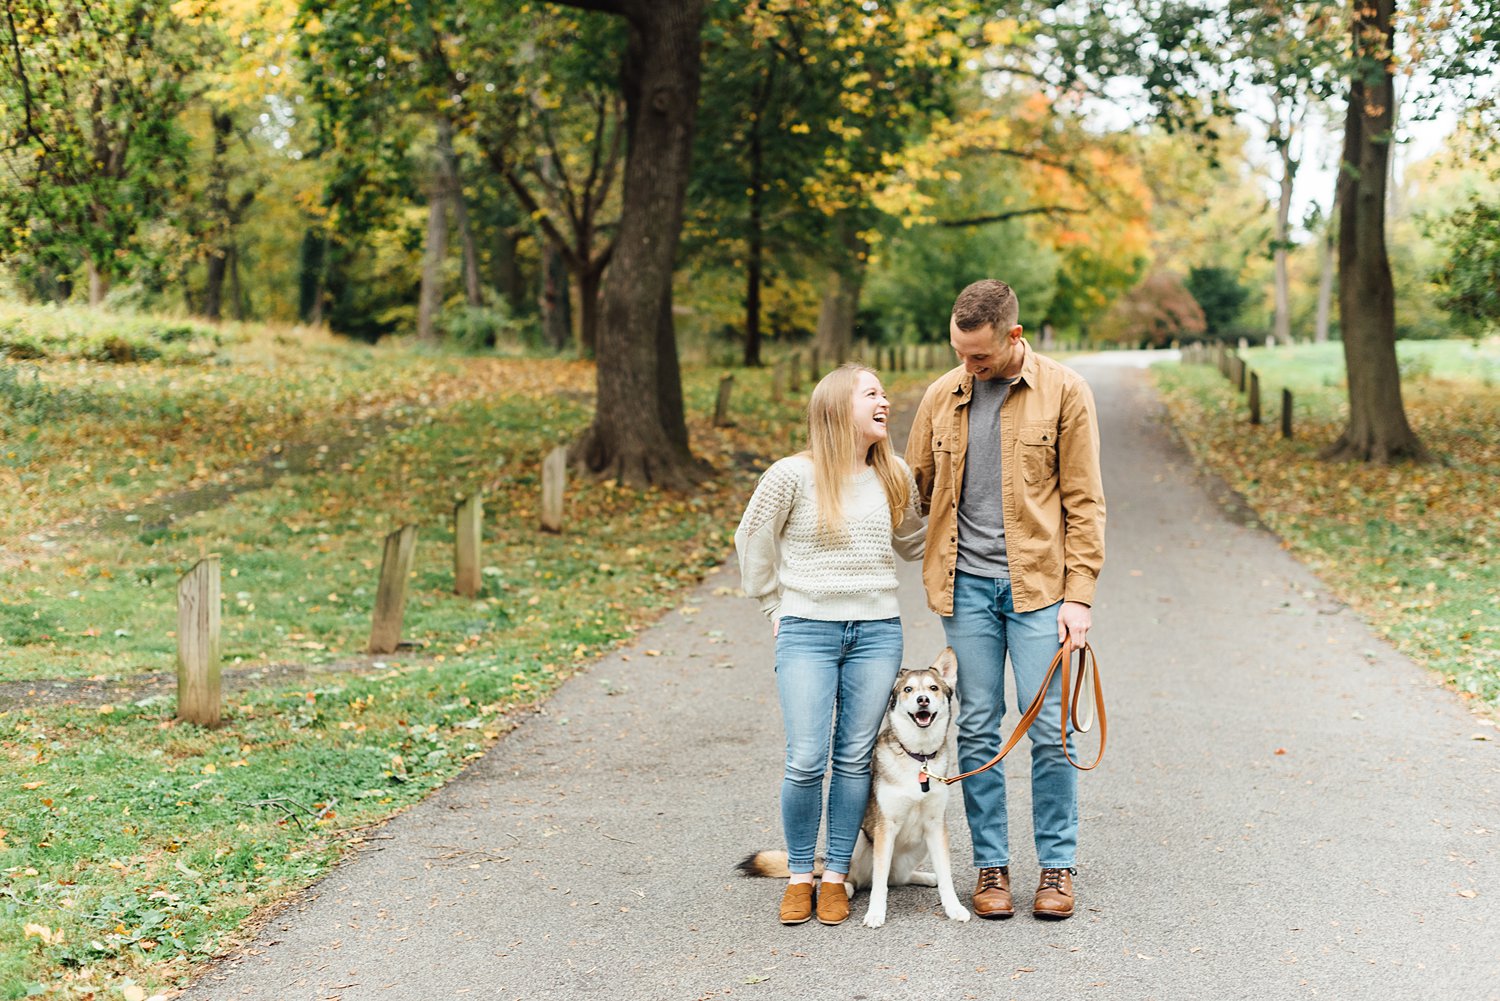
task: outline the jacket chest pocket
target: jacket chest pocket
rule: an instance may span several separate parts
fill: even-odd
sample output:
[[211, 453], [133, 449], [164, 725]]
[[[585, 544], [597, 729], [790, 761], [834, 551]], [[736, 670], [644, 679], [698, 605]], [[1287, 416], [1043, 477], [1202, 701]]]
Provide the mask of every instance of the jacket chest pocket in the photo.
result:
[[1055, 477], [1058, 469], [1057, 430], [1054, 424], [1042, 423], [1025, 425], [1019, 429], [1018, 446], [1020, 465], [1025, 482], [1032, 484], [1042, 482]]

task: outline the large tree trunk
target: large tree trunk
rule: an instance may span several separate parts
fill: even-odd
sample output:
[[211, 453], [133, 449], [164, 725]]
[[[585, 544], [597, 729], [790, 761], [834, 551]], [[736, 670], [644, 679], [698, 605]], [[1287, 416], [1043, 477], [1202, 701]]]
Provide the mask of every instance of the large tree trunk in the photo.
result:
[[443, 293], [442, 269], [447, 250], [448, 232], [447, 212], [449, 195], [443, 152], [443, 130], [446, 120], [439, 120], [439, 133], [429, 191], [429, 214], [418, 307], [417, 337], [423, 342], [434, 342], [438, 339], [435, 322], [442, 305]]
[[862, 286], [864, 267], [863, 254], [867, 248], [857, 234], [853, 221], [845, 218], [842, 222], [842, 243], [847, 253], [844, 260], [829, 271], [821, 303], [814, 344], [826, 369], [847, 359], [853, 343], [853, 332]]
[[677, 0], [669, 3], [644, 0], [580, 0], [572, 5], [624, 13], [632, 30], [622, 80], [627, 106], [628, 148], [619, 234], [606, 285], [598, 340], [597, 403], [594, 423], [571, 450], [575, 461], [592, 472], [634, 486], [656, 485], [686, 490], [702, 473], [688, 449], [670, 301], [675, 255], [679, 240], [698, 96], [703, 0]]
[[1395, 345], [1394, 293], [1384, 234], [1387, 179], [1393, 119], [1393, 80], [1386, 55], [1393, 48], [1393, 0], [1374, 0], [1355, 6], [1353, 16], [1354, 49], [1358, 60], [1352, 74], [1339, 186], [1339, 297], [1349, 396], [1349, 423], [1340, 438], [1323, 453], [1326, 458], [1384, 463], [1403, 458], [1426, 460], [1430, 457], [1410, 427], [1404, 412]]
[[580, 345], [585, 357], [591, 358], [596, 357], [598, 346], [600, 309], [602, 305], [601, 290], [604, 270], [598, 261], [590, 261], [577, 276], [579, 295], [579, 306], [580, 320], [579, 327]]
[[749, 141], [750, 169], [749, 183], [748, 250], [745, 308], [746, 312], [743, 364], [748, 367], [758, 367], [761, 363], [760, 353], [762, 337], [761, 314], [764, 271], [764, 155], [762, 131], [766, 110], [775, 86], [777, 58], [774, 52], [770, 55], [770, 64], [757, 89]]

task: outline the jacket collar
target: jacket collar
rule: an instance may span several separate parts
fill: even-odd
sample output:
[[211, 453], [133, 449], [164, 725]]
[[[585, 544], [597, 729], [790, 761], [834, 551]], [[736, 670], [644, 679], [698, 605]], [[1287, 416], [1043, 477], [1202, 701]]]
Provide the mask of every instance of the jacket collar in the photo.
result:
[[[1038, 367], [1037, 357], [1034, 350], [1030, 348], [1028, 341], [1023, 337], [1019, 342], [1023, 352], [1023, 362], [1017, 381], [1032, 389], [1037, 386]], [[952, 393], [960, 403], [967, 402], [972, 394], [974, 375], [964, 370]]]

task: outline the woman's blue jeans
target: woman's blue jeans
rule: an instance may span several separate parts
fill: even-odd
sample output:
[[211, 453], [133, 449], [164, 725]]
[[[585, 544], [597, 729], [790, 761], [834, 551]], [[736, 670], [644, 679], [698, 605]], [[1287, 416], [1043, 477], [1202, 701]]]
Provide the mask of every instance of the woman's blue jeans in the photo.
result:
[[786, 733], [786, 761], [781, 793], [781, 810], [790, 872], [805, 873], [813, 871], [822, 811], [822, 786], [832, 750], [832, 771], [828, 794], [828, 841], [825, 869], [847, 874], [869, 795], [871, 757], [895, 679], [900, 670], [903, 646], [900, 618], [866, 621], [822, 621], [783, 616], [776, 640], [777, 685]]
[[[953, 616], [943, 618], [946, 637], [958, 660], [957, 680], [960, 766], [965, 772], [988, 762], [1002, 747], [1001, 722], [1005, 712], [1005, 660], [1008, 652], [1015, 678], [1019, 715], [1030, 705], [1059, 646], [1057, 616], [1060, 603], [1025, 613], [1015, 612], [1009, 579], [992, 579], [955, 572]], [[1038, 862], [1042, 868], [1070, 868], [1075, 866], [1078, 824], [1076, 771], [1066, 760], [1059, 739], [1061, 714], [1060, 677], [1054, 677], [1044, 708], [1030, 730], [1033, 826]], [[1002, 764], [961, 782], [977, 868], [1008, 866], [1010, 862], [1005, 777]]]

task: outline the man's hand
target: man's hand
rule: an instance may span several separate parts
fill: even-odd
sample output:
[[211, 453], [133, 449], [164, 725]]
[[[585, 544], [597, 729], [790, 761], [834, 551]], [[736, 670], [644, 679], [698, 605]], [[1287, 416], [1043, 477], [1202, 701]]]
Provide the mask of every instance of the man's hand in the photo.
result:
[[1091, 627], [1091, 610], [1090, 606], [1077, 602], [1064, 601], [1060, 607], [1057, 619], [1059, 644], [1067, 643], [1068, 653], [1084, 648], [1088, 631]]

